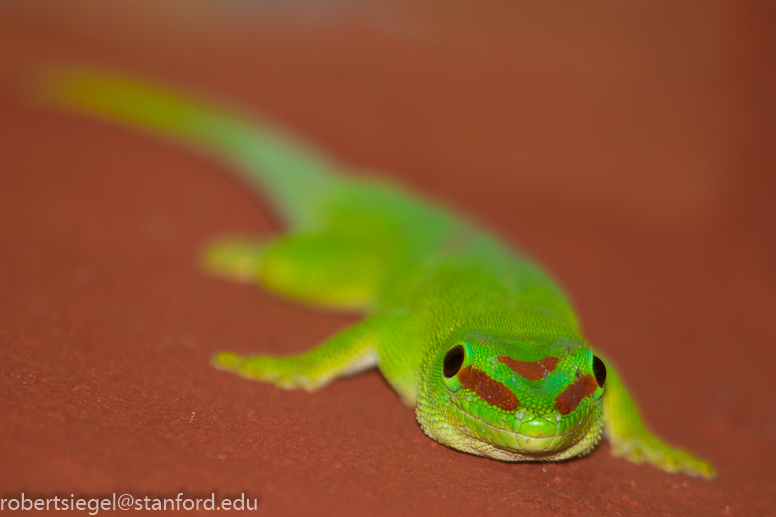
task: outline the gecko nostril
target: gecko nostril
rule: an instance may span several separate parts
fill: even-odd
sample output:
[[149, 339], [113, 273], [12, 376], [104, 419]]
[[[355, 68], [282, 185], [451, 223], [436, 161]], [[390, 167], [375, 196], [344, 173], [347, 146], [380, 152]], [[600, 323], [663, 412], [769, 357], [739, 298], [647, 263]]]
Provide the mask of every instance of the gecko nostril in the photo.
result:
[[458, 373], [462, 366], [465, 358], [463, 347], [461, 345], [457, 345], [448, 351], [445, 356], [443, 362], [443, 374], [446, 378], [450, 378]]

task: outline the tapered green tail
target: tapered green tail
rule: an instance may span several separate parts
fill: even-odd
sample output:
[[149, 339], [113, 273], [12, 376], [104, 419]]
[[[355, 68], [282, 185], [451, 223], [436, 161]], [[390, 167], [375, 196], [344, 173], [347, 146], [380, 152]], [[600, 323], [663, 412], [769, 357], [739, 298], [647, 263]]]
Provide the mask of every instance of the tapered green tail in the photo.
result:
[[317, 220], [321, 205], [342, 180], [337, 172], [342, 169], [329, 157], [295, 141], [272, 124], [257, 117], [249, 119], [223, 107], [203, 102], [180, 92], [138, 81], [130, 77], [83, 67], [49, 67], [37, 76], [34, 92], [38, 101], [55, 105], [157, 135], [199, 153], [204, 153], [227, 164], [258, 191], [266, 195], [285, 223], [296, 228], [312, 225]]

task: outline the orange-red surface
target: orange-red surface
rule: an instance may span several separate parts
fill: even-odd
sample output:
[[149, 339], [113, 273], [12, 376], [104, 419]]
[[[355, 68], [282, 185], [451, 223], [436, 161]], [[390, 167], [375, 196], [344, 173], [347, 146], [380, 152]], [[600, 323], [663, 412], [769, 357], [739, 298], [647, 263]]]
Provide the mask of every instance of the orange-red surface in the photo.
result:
[[[473, 3], [306, 1], [84, 1], [6, 2], [0, 8], [0, 492], [3, 497], [69, 495], [92, 497], [117, 493], [161, 497], [241, 494], [258, 498], [262, 515], [584, 515], [776, 515], [776, 246], [774, 147], [773, 5], [766, 2], [500, 3], [484, 10]], [[529, 251], [555, 272], [576, 302], [590, 341], [616, 359], [655, 431], [713, 461], [720, 475], [710, 483], [614, 459], [604, 443], [590, 457], [560, 464], [505, 464], [452, 451], [428, 439], [376, 371], [337, 382], [319, 393], [287, 392], [215, 371], [207, 361], [219, 349], [281, 353], [303, 350], [352, 321], [349, 317], [311, 311], [261, 292], [201, 275], [196, 253], [210, 238], [227, 233], [278, 231], [267, 208], [213, 163], [107, 126], [31, 108], [20, 96], [20, 83], [40, 62], [86, 62], [158, 78], [270, 113], [355, 165], [381, 170], [480, 219]]]

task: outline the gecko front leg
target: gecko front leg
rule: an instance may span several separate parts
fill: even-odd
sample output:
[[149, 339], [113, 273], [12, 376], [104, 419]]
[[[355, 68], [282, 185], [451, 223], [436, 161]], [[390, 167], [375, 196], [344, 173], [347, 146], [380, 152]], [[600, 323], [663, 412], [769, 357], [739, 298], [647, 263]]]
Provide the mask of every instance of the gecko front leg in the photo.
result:
[[260, 355], [240, 356], [231, 352], [220, 352], [213, 357], [212, 364], [218, 369], [231, 371], [243, 377], [272, 383], [278, 387], [286, 389], [302, 389], [313, 391], [327, 385], [337, 378], [355, 374], [370, 368], [377, 366], [377, 354], [379, 333], [375, 327], [377, 318], [363, 321], [338, 333], [318, 346], [302, 354], [279, 357]]
[[610, 444], [612, 455], [624, 458], [635, 464], [648, 463], [669, 473], [682, 473], [711, 480], [717, 475], [710, 463], [695, 456], [689, 452], [667, 444], [649, 430], [642, 419], [634, 400], [623, 383], [617, 371], [609, 360], [605, 359], [607, 371], [606, 386], [603, 399], [604, 419], [604, 433]]

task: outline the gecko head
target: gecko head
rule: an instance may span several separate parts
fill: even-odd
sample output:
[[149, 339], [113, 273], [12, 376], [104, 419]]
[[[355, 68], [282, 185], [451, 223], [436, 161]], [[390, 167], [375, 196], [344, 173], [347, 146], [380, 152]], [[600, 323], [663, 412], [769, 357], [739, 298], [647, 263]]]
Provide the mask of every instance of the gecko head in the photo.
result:
[[418, 394], [417, 413], [419, 422], [428, 435], [446, 445], [467, 452], [508, 461], [559, 460], [590, 452], [600, 438], [602, 425], [602, 399], [607, 369], [582, 340], [568, 337], [554, 338], [523, 336], [494, 337], [477, 333], [465, 333], [432, 350], [427, 358]]

